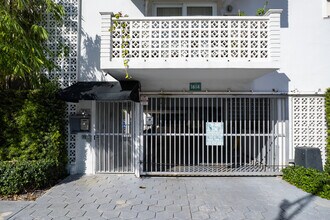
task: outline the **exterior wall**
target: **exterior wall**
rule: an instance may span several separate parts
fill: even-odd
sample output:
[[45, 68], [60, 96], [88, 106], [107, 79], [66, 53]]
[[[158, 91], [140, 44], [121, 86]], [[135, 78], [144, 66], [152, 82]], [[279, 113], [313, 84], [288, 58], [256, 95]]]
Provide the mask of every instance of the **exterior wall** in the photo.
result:
[[[302, 93], [307, 92], [323, 91], [329, 86], [330, 76], [327, 71], [330, 69], [330, 64], [327, 60], [327, 52], [330, 47], [330, 42], [327, 40], [330, 33], [329, 25], [330, 19], [324, 18], [322, 14], [322, 2], [317, 2], [305, 0], [299, 1], [276, 0], [271, 0], [267, 8], [282, 8], [283, 12], [281, 18], [281, 68], [276, 72], [270, 73], [251, 82], [244, 82], [245, 86], [236, 83], [237, 90], [271, 91], [290, 92], [294, 90], [299, 91]], [[86, 0], [82, 4], [82, 19], [81, 58], [79, 80], [108, 80], [112, 79], [99, 69], [99, 54], [101, 22], [101, 17], [99, 12], [122, 12], [132, 17], [143, 17], [146, 9], [144, 1], [140, 0], [111, 1], [101, 0], [98, 1]], [[250, 1], [236, 0], [232, 0], [230, 4], [233, 4], [233, 11], [242, 10], [248, 15], [254, 15], [257, 8], [262, 7], [265, 1], [261, 0], [254, 0]], [[304, 19], [306, 12], [308, 8], [308, 19]], [[222, 15], [225, 13], [224, 9], [220, 10]], [[235, 84], [230, 88], [235, 91]]]
[[[313, 139], [304, 139], [305, 134], [299, 133], [294, 133], [296, 128], [302, 128], [300, 125], [294, 124], [297, 120], [300, 124], [306, 119], [302, 118], [296, 118], [295, 107], [300, 103], [297, 104], [296, 100], [305, 98], [309, 95], [316, 92], [323, 93], [326, 88], [330, 87], [330, 64], [327, 52], [330, 50], [330, 43], [329, 39], [330, 31], [329, 25], [330, 19], [323, 17], [323, 1], [314, 1], [302, 0], [298, 1], [280, 0], [270, 0], [269, 8], [281, 8], [284, 10], [281, 17], [281, 68], [277, 71], [258, 78], [252, 81], [245, 81], [236, 83], [231, 86], [231, 90], [242, 90], [242, 87], [246, 91], [269, 92], [276, 91], [285, 93], [294, 94], [295, 98], [290, 98], [288, 102], [288, 119], [283, 122], [293, 132], [289, 134], [289, 143], [284, 144], [290, 146], [290, 150], [289, 154], [284, 156], [289, 160], [293, 158], [294, 147], [300, 145], [309, 146], [317, 142], [316, 146], [322, 148], [325, 144], [324, 124], [321, 123], [319, 127], [313, 127], [316, 129], [321, 128], [320, 133], [313, 135], [322, 137], [313, 143]], [[100, 44], [101, 16], [98, 12], [117, 12], [121, 11], [131, 17], [143, 17], [147, 10], [143, 0], [83, 0], [81, 4], [81, 18], [80, 35], [79, 43], [81, 50], [77, 49], [79, 53], [79, 65], [77, 75], [77, 81], [115, 80], [111, 77], [100, 69]], [[93, 162], [93, 149], [89, 146], [94, 146], [79, 135], [76, 142], [79, 149], [75, 150], [75, 136], [70, 135], [69, 142], [70, 162], [75, 163], [75, 157], [74, 152], [76, 152], [79, 162], [72, 171], [77, 172], [94, 173]], [[249, 1], [241, 0], [226, 1], [233, 5], [234, 11], [239, 9], [244, 11], [248, 15], [255, 15], [256, 8], [263, 7], [264, 0], [253, 0]], [[324, 123], [324, 112], [320, 112], [317, 120]], [[208, 81], [203, 82], [203, 84], [218, 85], [213, 79]], [[176, 87], [175, 79], [171, 79], [170, 87]], [[222, 14], [226, 13], [224, 9], [218, 8], [218, 14]], [[72, 109], [71, 113], [75, 113], [75, 105], [68, 108]], [[77, 108], [83, 106], [86, 104], [79, 104]], [[83, 159], [87, 163], [80, 163]], [[167, 74], [165, 69], [162, 74]], [[185, 72], [189, 75], [189, 70]], [[74, 77], [71, 82], [75, 82]], [[324, 160], [324, 152], [322, 155]]]
[[290, 159], [294, 159], [294, 152], [292, 149], [295, 147], [307, 147], [312, 146], [320, 149], [323, 165], [325, 162], [326, 156], [325, 145], [326, 147], [327, 129], [325, 117], [325, 102], [324, 97], [312, 95], [313, 96], [293, 96], [290, 101], [291, 107], [291, 122], [292, 130], [291, 128], [292, 145], [290, 149]]
[[[45, 73], [49, 79], [53, 80], [58, 79], [59, 82], [62, 88], [69, 86], [77, 82], [78, 78], [78, 74], [79, 40], [79, 10], [79, 4], [80, 0], [68, 0], [64, 1], [56, 0], [54, 1], [64, 6], [65, 14], [63, 25], [57, 26], [55, 24], [54, 18], [48, 14], [45, 15], [48, 22], [47, 21], [46, 27], [49, 33], [49, 40], [48, 45], [54, 54], [58, 54], [64, 49], [60, 47], [59, 48], [59, 44], [66, 45], [68, 50], [68, 54], [55, 58], [54, 62], [61, 68], [57, 69], [50, 72], [45, 71]], [[69, 125], [66, 129], [68, 135], [66, 144], [67, 142], [69, 165], [69, 170], [76, 162], [76, 135], [70, 134], [69, 131]], [[65, 115], [68, 121], [69, 116], [76, 113], [76, 103], [67, 103], [66, 110], [67, 114]]]
[[79, 81], [113, 81], [114, 79], [109, 75], [108, 75], [100, 69], [100, 55], [101, 33], [100, 34], [101, 26], [101, 17], [100, 12], [122, 12], [131, 16], [143, 16], [143, 0], [119, 0], [99, 0], [95, 1], [91, 0], [83, 0], [81, 4], [81, 12], [82, 16], [81, 25], [81, 47], [80, 62]]
[[76, 159], [75, 163], [72, 163], [70, 167], [70, 173], [74, 174], [75, 173], [95, 174], [95, 150], [93, 146], [95, 146], [95, 142], [93, 137], [95, 120], [93, 116], [93, 102], [91, 101], [81, 101], [76, 105], [77, 107], [77, 112], [80, 112], [82, 108], [83, 109], [87, 110], [87, 111], [92, 113], [91, 121], [90, 123], [91, 129], [90, 127], [90, 132], [86, 133], [79, 133], [76, 135]]
[[[321, 1], [314, 1], [303, 0], [299, 1], [289, 1], [289, 28], [283, 30], [283, 58], [283, 68], [279, 71], [287, 73], [290, 83], [290, 87], [289, 91], [296, 89], [303, 92], [312, 92], [320, 90], [324, 92], [326, 88], [330, 86], [330, 76], [329, 72], [330, 68], [330, 64], [328, 56], [328, 52], [330, 49], [330, 43], [329, 39], [330, 31], [329, 27], [330, 23], [330, 20], [322, 18], [322, 5]], [[308, 19], [304, 19], [307, 10], [308, 8]]]
[[[287, 26], [282, 22], [281, 35], [281, 46], [282, 50], [281, 57], [281, 69], [276, 73], [271, 73], [254, 81], [252, 89], [261, 91], [276, 87], [279, 91], [288, 92], [297, 91], [302, 94], [307, 93], [314, 93], [320, 89], [322, 93], [330, 84], [330, 62], [328, 62], [328, 52], [330, 49], [330, 42], [328, 38], [330, 31], [329, 27], [330, 23], [330, 19], [323, 18], [322, 13], [322, 1], [314, 1], [303, 0], [299, 1], [280, 1], [288, 12], [282, 14], [282, 19], [286, 19], [285, 16], [288, 15], [288, 19]], [[270, 1], [270, 9], [275, 1]]]

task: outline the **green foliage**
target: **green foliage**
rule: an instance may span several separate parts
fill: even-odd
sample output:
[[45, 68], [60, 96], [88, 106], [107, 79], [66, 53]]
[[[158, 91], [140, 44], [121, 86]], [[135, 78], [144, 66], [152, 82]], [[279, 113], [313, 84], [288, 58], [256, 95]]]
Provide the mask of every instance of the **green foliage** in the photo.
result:
[[324, 167], [325, 173], [326, 171], [329, 175], [330, 173], [330, 88], [328, 88], [325, 95], [325, 109], [326, 113], [327, 129], [327, 140], [326, 153], [327, 157], [326, 162]]
[[267, 1], [266, 1], [263, 6], [262, 8], [258, 8], [256, 11], [256, 16], [262, 16], [266, 13], [268, 9], [267, 8], [269, 2]]
[[288, 167], [283, 170], [283, 179], [307, 192], [311, 193], [330, 200], [330, 88], [326, 90], [325, 99], [325, 106], [327, 126], [327, 137], [326, 156], [327, 154], [326, 162], [324, 168], [324, 173], [314, 169], [309, 169], [302, 167]]
[[42, 88], [37, 90], [17, 91], [6, 90], [0, 92], [0, 122], [2, 126], [0, 133], [0, 161], [13, 160], [28, 160], [53, 159], [62, 164], [66, 164], [67, 160], [65, 141], [65, 103], [57, 98], [58, 88], [52, 83], [46, 83]]
[[239, 10], [238, 12], [238, 16], [246, 16], [246, 13], [243, 11]]
[[308, 168], [300, 167], [288, 167], [284, 169], [283, 170], [283, 179], [290, 183], [307, 192], [321, 197], [323, 198], [330, 199], [330, 175], [326, 172], [321, 172], [317, 170]]
[[55, 4], [53, 0], [5, 0], [0, 5], [0, 84], [0, 88], [13, 88], [13, 82], [19, 81], [14, 85], [19, 85], [20, 88], [37, 88], [41, 85], [42, 77], [39, 71], [43, 68], [51, 69], [55, 67], [55, 65], [49, 58], [56, 56], [50, 52], [50, 51], [46, 44], [48, 37], [48, 33], [44, 26], [46, 17], [45, 13], [53, 16], [60, 22], [64, 14], [63, 6]]
[[33, 190], [37, 189], [41, 189], [56, 184], [59, 179], [63, 178], [66, 174], [63, 169], [63, 165], [58, 163], [54, 160], [48, 159], [42, 159], [44, 160], [30, 161], [15, 161], [11, 162], [7, 161], [0, 161], [0, 195], [9, 195], [22, 193]]
[[129, 55], [129, 51], [126, 49], [129, 48], [131, 38], [129, 34], [129, 30], [128, 23], [126, 22], [119, 22], [118, 18], [119, 19], [123, 17], [128, 17], [128, 15], [127, 14], [123, 15], [122, 12], [119, 12], [113, 15], [113, 22], [112, 26], [109, 31], [113, 32], [115, 30], [118, 28], [120, 28], [121, 32], [121, 39], [122, 41], [121, 46], [122, 58], [124, 59], [123, 63], [125, 70], [126, 75], [125, 78], [127, 79], [131, 79], [131, 75], [130, 77], [128, 73], [129, 61], [128, 57]]

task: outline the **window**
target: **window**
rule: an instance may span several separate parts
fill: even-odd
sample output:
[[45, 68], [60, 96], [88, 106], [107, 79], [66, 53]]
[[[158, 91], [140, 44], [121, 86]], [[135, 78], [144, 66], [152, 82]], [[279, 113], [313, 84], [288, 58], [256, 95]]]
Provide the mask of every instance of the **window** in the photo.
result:
[[211, 16], [213, 15], [212, 11], [213, 13], [212, 7], [187, 7], [187, 16]]
[[213, 3], [207, 4], [188, 4], [184, 3], [182, 4], [173, 4], [169, 5], [165, 4], [155, 4], [153, 10], [153, 15], [156, 16], [212, 16], [216, 15], [216, 4], [211, 4]]
[[180, 7], [158, 7], [157, 10], [157, 16], [182, 16], [182, 8]]

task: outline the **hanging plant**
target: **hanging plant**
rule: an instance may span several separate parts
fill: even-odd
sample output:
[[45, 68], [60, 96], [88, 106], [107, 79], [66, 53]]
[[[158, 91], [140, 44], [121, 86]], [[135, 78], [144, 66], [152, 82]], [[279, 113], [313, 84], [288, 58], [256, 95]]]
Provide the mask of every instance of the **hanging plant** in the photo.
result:
[[120, 18], [124, 17], [128, 17], [128, 15], [127, 14], [123, 15], [121, 11], [113, 15], [114, 18], [113, 21], [112, 26], [110, 29], [111, 33], [112, 32], [119, 28], [121, 32], [121, 55], [123, 59], [123, 63], [125, 70], [125, 78], [127, 79], [131, 79], [132, 77], [128, 75], [129, 59], [129, 51], [128, 49], [130, 44], [130, 40], [131, 38], [129, 32], [129, 27], [127, 22], [125, 21], [119, 21]]
[[261, 16], [265, 15], [265, 14], [268, 9], [267, 10], [268, 2], [269, 1], [266, 1], [263, 6], [262, 8], [258, 8], [256, 12], [256, 16]]

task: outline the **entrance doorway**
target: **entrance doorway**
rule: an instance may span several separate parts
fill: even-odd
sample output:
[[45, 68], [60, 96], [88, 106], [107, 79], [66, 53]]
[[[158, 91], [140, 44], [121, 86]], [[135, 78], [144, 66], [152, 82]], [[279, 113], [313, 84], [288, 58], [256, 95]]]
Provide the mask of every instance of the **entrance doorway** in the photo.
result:
[[96, 156], [96, 171], [100, 173], [134, 173], [134, 155], [133, 136], [134, 132], [133, 119], [134, 106], [132, 101], [118, 101], [114, 102], [96, 102], [95, 142]]

